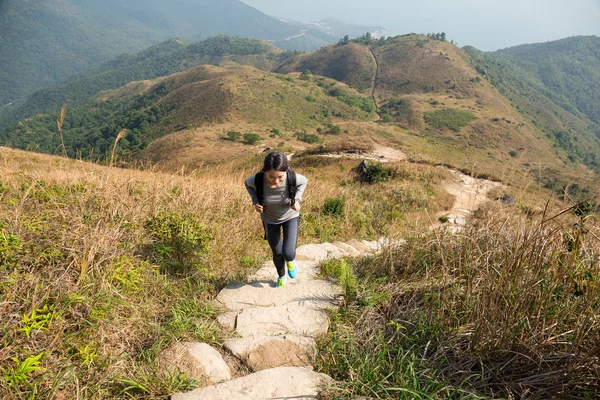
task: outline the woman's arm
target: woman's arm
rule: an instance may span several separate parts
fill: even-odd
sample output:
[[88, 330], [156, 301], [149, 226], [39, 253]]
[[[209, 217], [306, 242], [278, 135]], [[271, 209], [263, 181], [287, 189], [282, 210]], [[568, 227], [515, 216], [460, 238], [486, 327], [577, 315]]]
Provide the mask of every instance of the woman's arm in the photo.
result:
[[245, 187], [247, 191], [252, 199], [252, 203], [254, 204], [258, 204], [259, 200], [257, 195], [255, 183], [255, 175], [254, 175], [250, 177], [249, 177], [244, 181]]
[[307, 184], [308, 181], [306, 177], [300, 174], [296, 174], [296, 184], [297, 188], [296, 190], [295, 199], [297, 202], [301, 202], [303, 193], [306, 188]]

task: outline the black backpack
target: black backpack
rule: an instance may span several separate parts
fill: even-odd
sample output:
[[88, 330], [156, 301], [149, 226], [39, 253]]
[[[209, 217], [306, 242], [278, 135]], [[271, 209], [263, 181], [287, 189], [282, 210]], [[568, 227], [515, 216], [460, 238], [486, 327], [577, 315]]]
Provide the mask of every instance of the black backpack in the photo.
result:
[[[287, 180], [288, 196], [291, 201], [291, 206], [295, 204], [295, 197], [297, 189], [296, 182], [296, 175], [294, 171], [288, 168], [287, 175]], [[255, 183], [256, 191], [260, 206], [263, 205], [264, 199], [264, 171], [259, 171], [255, 176]]]

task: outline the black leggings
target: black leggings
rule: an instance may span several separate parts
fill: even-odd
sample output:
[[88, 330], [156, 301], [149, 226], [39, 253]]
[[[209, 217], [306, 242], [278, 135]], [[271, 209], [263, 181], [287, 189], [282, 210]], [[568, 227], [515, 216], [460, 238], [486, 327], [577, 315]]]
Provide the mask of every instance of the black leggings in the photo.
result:
[[[295, 259], [298, 236], [299, 218], [295, 218], [279, 224], [274, 224], [266, 223], [266, 232], [268, 241], [273, 253], [273, 261], [277, 269], [277, 272], [280, 277], [284, 276], [286, 272], [285, 267], [285, 262], [294, 260]], [[281, 228], [283, 228], [283, 243], [281, 240]]]

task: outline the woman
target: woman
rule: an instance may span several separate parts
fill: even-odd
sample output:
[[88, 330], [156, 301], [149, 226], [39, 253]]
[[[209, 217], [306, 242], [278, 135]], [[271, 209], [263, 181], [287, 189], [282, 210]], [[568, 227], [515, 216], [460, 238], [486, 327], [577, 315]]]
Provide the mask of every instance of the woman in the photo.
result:
[[[307, 178], [299, 174], [294, 173], [289, 168], [287, 157], [282, 152], [271, 152], [265, 158], [262, 171], [246, 179], [245, 186], [252, 199], [255, 210], [260, 213], [265, 229], [265, 236], [273, 252], [273, 261], [276, 267], [278, 275], [276, 286], [278, 288], [286, 285], [286, 266], [290, 278], [295, 278], [298, 272], [298, 267], [294, 261], [298, 236], [299, 220], [302, 196], [307, 184]], [[293, 184], [295, 174], [295, 186], [289, 188], [288, 181]], [[283, 231], [283, 240], [281, 240], [281, 231]], [[289, 198], [291, 193], [294, 198]]]

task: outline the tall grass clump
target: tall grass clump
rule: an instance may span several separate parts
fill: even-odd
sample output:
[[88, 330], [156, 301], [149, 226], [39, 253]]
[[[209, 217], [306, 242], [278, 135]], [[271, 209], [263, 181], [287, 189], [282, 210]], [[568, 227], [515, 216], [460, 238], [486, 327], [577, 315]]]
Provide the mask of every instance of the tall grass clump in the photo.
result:
[[[385, 374], [398, 357], [415, 357], [417, 373], [431, 373], [451, 386], [480, 396], [518, 398], [593, 398], [600, 390], [600, 354], [598, 344], [600, 333], [600, 252], [597, 221], [583, 216], [574, 226], [571, 219], [551, 218], [547, 213], [537, 221], [505, 214], [502, 210], [492, 207], [479, 213], [479, 219], [462, 234], [428, 233], [410, 238], [404, 246], [385, 252], [373, 262], [360, 264], [354, 268], [362, 283], [369, 282], [372, 290], [389, 292], [389, 299], [373, 307], [356, 305], [360, 312], [353, 322], [353, 342], [341, 351], [328, 345], [323, 349], [338, 360], [348, 356], [346, 352], [359, 352], [352, 358], [363, 359], [378, 355], [386, 359], [378, 378], [388, 380], [390, 386], [394, 384]], [[390, 347], [399, 353], [394, 357], [388, 357]], [[367, 289], [358, 298], [368, 298]], [[379, 394], [390, 394], [387, 386]]]

